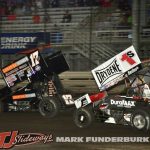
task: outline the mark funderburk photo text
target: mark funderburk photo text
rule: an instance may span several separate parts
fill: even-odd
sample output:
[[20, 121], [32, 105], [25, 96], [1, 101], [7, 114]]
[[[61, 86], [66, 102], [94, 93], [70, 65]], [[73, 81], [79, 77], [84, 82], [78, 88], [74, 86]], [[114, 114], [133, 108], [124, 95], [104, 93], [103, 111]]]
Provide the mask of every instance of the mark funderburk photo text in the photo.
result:
[[83, 143], [87, 142], [85, 143], [92, 142], [127, 142], [138, 143], [136, 142], [141, 143], [146, 143], [150, 142], [150, 137], [56, 137], [56, 142], [61, 143], [73, 143], [73, 142], [77, 143], [81, 143], [85, 142]]

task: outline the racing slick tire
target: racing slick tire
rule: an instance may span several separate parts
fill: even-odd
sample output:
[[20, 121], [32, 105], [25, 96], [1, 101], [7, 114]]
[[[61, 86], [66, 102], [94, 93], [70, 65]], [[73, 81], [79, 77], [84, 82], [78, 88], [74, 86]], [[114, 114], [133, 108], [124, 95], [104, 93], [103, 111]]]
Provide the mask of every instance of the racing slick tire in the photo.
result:
[[150, 117], [149, 113], [145, 110], [141, 109], [138, 109], [134, 111], [131, 116], [131, 126], [132, 126], [136, 129], [142, 131], [146, 131], [150, 130]]
[[0, 99], [0, 112], [3, 112], [4, 110], [4, 105], [2, 101]]
[[52, 118], [58, 115], [58, 114], [60, 110], [60, 103], [57, 97], [45, 97], [43, 101], [42, 99], [39, 103], [39, 111], [41, 115], [47, 118]]
[[80, 128], [86, 128], [90, 126], [94, 119], [94, 114], [91, 108], [87, 107], [83, 107], [85, 108], [76, 109], [74, 113], [73, 118], [75, 125]]

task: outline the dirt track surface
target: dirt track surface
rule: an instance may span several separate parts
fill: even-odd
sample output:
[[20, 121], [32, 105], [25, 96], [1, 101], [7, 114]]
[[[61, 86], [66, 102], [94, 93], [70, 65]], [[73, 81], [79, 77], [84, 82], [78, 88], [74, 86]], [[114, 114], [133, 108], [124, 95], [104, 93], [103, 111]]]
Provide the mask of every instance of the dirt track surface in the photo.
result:
[[104, 142], [106, 143], [98, 142], [91, 142], [73, 143], [75, 142], [69, 143], [67, 142], [63, 143], [61, 142], [57, 143], [56, 141], [56, 137], [84, 137], [82, 138], [91, 137], [150, 137], [150, 132], [142, 132], [135, 130], [129, 126], [125, 126], [112, 124], [105, 124], [97, 122], [95, 122], [88, 128], [84, 129], [80, 129], [75, 126], [73, 122], [72, 116], [73, 112], [71, 111], [65, 111], [67, 112], [63, 112], [56, 117], [52, 119], [43, 118], [38, 112], [18, 112], [0, 113], [0, 132], [13, 131], [19, 131], [20, 134], [25, 133], [33, 133], [52, 134], [53, 136], [53, 142], [44, 144], [42, 143], [33, 144], [24, 146], [16, 146], [11, 149], [18, 150], [53, 150], [76, 150], [80, 149], [93, 150], [143, 150], [149, 150], [150, 148], [150, 142], [144, 143], [136, 142], [138, 143], [128, 143], [130, 142], [124, 143], [110, 143]]

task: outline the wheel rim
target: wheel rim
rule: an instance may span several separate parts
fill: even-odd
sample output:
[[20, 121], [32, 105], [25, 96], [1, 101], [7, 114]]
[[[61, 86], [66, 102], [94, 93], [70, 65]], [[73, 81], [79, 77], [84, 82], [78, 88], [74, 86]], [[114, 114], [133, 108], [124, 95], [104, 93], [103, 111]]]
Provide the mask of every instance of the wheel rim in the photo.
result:
[[87, 120], [87, 118], [85, 114], [80, 114], [78, 118], [78, 120], [80, 123], [81, 124], [86, 124]]
[[48, 112], [49, 113], [53, 112], [53, 108], [54, 108], [52, 104], [53, 103], [45, 102], [44, 101], [43, 108], [44, 112]]
[[133, 123], [135, 127], [139, 129], [143, 129], [145, 126], [146, 122], [145, 118], [141, 115], [136, 115], [133, 120]]

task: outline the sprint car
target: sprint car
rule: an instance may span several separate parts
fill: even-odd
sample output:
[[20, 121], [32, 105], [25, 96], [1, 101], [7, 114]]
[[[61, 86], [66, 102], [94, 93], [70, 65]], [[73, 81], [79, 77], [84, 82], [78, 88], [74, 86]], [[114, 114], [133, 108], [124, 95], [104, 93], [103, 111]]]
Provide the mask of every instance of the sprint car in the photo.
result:
[[59, 78], [58, 74], [63, 72], [69, 70], [69, 65], [68, 65], [64, 56], [60, 50], [50, 55], [43, 57], [38, 50], [37, 50], [25, 56], [2, 68], [1, 67], [1, 72], [2, 76], [7, 85], [0, 90], [0, 105], [1, 111], [24, 111], [38, 109], [42, 116], [48, 117], [52, 117], [56, 116], [61, 108], [67, 107], [71, 107], [73, 104], [72, 99], [72, 95], [67, 91], [63, 87]]
[[[144, 67], [139, 59], [133, 46], [131, 46], [124, 51], [115, 56], [106, 62], [102, 64], [96, 68], [92, 70], [93, 75], [100, 90], [100, 92], [92, 95], [86, 94], [79, 98], [75, 100], [75, 105], [77, 109], [75, 111], [73, 117], [74, 122], [76, 126], [80, 128], [84, 128], [90, 126], [94, 119], [104, 123], [112, 123], [125, 125], [129, 125], [139, 130], [145, 131], [150, 130], [150, 72], [150, 66]], [[113, 86], [124, 83], [126, 88], [124, 94], [116, 95], [109, 95], [108, 92], [110, 88]]]

